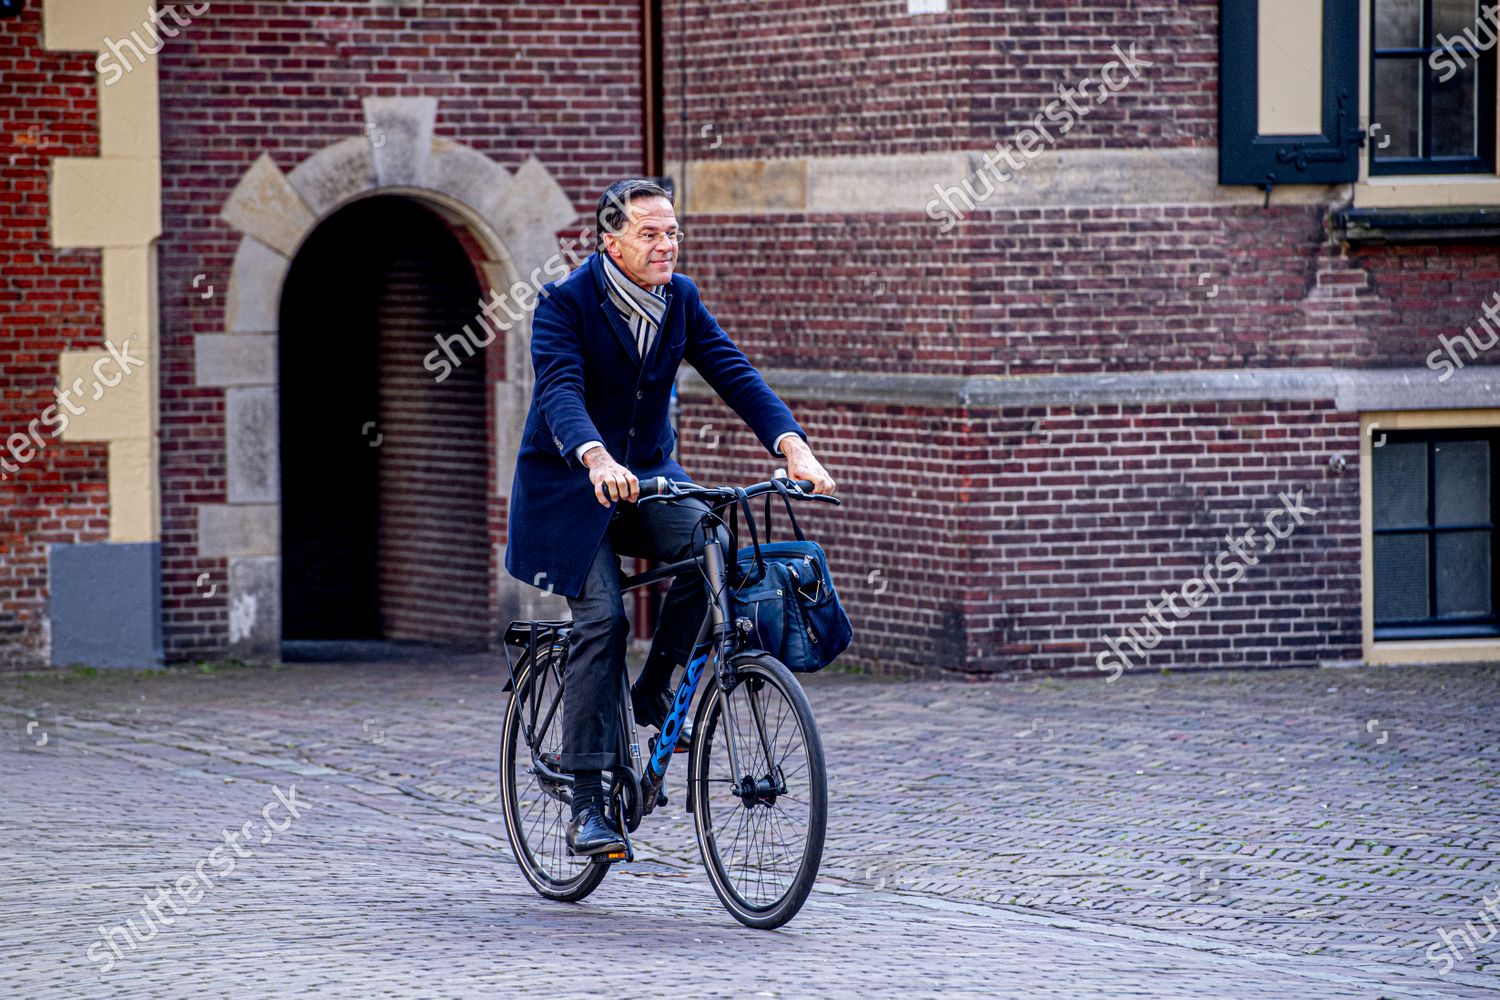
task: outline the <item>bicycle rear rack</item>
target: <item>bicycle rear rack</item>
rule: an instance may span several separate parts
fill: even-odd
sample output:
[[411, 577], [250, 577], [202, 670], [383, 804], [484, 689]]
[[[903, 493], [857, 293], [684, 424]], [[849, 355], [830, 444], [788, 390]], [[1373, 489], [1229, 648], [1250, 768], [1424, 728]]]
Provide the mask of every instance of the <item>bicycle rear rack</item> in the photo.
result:
[[545, 620], [523, 621], [511, 621], [503, 635], [502, 647], [505, 657], [509, 680], [501, 692], [516, 690], [517, 680], [510, 647], [526, 648], [528, 662], [535, 663], [538, 637], [547, 638], [560, 633], [565, 639], [570, 633], [574, 623], [570, 620]]

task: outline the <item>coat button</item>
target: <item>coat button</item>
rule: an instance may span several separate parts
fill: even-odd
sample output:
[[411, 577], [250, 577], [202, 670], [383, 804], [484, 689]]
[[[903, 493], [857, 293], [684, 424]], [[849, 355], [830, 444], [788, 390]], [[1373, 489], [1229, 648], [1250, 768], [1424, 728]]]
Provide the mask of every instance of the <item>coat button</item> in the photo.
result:
[[628, 432], [628, 436], [633, 438], [636, 434], [636, 430], [632, 427]]
[[643, 399], [643, 395], [644, 395], [642, 390], [637, 390], [635, 394], [635, 399], [639, 400]]

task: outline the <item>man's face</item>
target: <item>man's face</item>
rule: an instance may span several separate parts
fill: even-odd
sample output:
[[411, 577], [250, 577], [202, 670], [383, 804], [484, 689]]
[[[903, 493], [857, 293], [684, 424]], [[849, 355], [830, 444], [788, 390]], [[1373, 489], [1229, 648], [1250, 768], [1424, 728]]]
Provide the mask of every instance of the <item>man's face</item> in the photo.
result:
[[619, 235], [605, 233], [604, 242], [607, 253], [632, 281], [644, 287], [660, 286], [669, 282], [674, 270], [679, 245], [665, 238], [665, 234], [677, 232], [678, 226], [671, 202], [659, 196], [632, 200], [627, 207], [628, 218]]

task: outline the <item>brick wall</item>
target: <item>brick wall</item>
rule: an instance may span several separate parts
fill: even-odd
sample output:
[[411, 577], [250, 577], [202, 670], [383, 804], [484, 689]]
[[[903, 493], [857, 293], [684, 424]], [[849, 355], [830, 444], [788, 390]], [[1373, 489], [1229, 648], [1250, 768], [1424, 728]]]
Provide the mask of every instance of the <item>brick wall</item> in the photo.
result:
[[[788, 399], [850, 497], [845, 510], [810, 512], [860, 629], [855, 654], [870, 664], [958, 669], [1091, 669], [1100, 637], [1140, 616], [1143, 602], [1294, 482], [1314, 485], [1328, 508], [1285, 549], [1153, 651], [1151, 665], [1273, 664], [1357, 655], [1356, 428], [1324, 403], [1031, 410], [831, 403]], [[1319, 366], [1421, 366], [1441, 335], [1459, 333], [1500, 285], [1500, 255], [1493, 246], [1344, 249], [1326, 239], [1326, 207], [1289, 204], [1124, 205], [979, 211], [946, 236], [922, 213], [688, 216], [683, 270], [701, 282], [706, 304], [763, 367], [939, 375], [1006, 375]], [[224, 588], [210, 598], [196, 584], [202, 572], [223, 583], [224, 563], [197, 555], [197, 507], [225, 501], [223, 391], [193, 385], [193, 336], [223, 330], [224, 285], [239, 235], [217, 215], [246, 168], [265, 150], [284, 168], [363, 130], [362, 97], [427, 95], [441, 99], [436, 131], [513, 167], [535, 154], [585, 212], [604, 183], [641, 169], [639, 5], [626, 0], [475, 2], [378, 11], [369, 4], [217, 3], [160, 54], [165, 235], [160, 244], [163, 544], [167, 655], [173, 660], [222, 652], [227, 630]], [[1131, 44], [1155, 66], [1061, 138], [1059, 150], [1141, 152], [1181, 149], [1211, 153], [1217, 138], [1217, 5], [1210, 0], [1010, 0], [995, 4], [953, 0], [951, 14], [910, 18], [903, 0], [838, 4], [664, 2], [668, 160], [975, 152], [1009, 138], [1058, 93]], [[48, 403], [58, 351], [99, 341], [98, 254], [47, 249], [46, 158], [96, 153], [91, 59], [39, 52], [34, 4], [0, 47], [0, 172], [0, 288], [0, 430], [17, 430]], [[46, 543], [106, 537], [105, 446], [53, 444], [13, 482], [0, 482], [0, 648], [41, 648]], [[699, 478], [744, 482], [773, 465], [719, 404], [688, 399], [680, 427], [684, 461]], [[492, 554], [503, 537], [504, 504], [491, 494], [487, 515]], [[1333, 452], [1352, 459], [1342, 478], [1325, 471]], [[201, 273], [221, 294], [205, 301], [192, 286]], [[47, 149], [17, 138], [36, 125]]]
[[916, 18], [905, 16], [906, 0], [830, 4], [753, 2], [732, 4], [663, 0], [668, 158], [686, 151], [692, 158], [925, 152], [953, 148], [968, 133], [968, 88], [964, 81], [970, 46], [963, 19], [951, 16]]
[[[1226, 533], [1261, 525], [1282, 492], [1306, 491], [1304, 504], [1319, 511], [1223, 593], [1181, 621], [1137, 666], [1180, 668], [1307, 665], [1359, 656], [1358, 424], [1353, 414], [1335, 412], [1329, 403], [1245, 403], [986, 409], [826, 405], [788, 399], [840, 486], [844, 507], [797, 506], [808, 533], [823, 545], [857, 634], [847, 660], [881, 671], [946, 670], [970, 673], [1056, 671], [1096, 673], [1105, 638], [1136, 624], [1163, 588], [1175, 590], [1224, 549]], [[765, 477], [773, 464], [727, 406], [696, 400], [682, 408], [682, 460], [689, 473], [702, 482], [747, 482]], [[1349, 463], [1339, 474], [1329, 466], [1335, 454]]]
[[[1423, 366], [1439, 340], [1477, 322], [1484, 301], [1500, 291], [1500, 254], [1494, 246], [1421, 246], [1348, 250], [1327, 240], [1323, 207], [1141, 206], [1112, 208], [1021, 210], [979, 214], [945, 237], [927, 217], [885, 214], [740, 216], [700, 215], [685, 220], [683, 270], [702, 285], [705, 303], [741, 345], [768, 366], [818, 369], [835, 357], [841, 370], [938, 374], [1012, 375], [1322, 366], [1356, 367]], [[1473, 364], [1500, 363], [1500, 351], [1490, 351]]]
[[[846, 509], [816, 516], [859, 634], [851, 656], [877, 667], [923, 662], [958, 671], [1095, 670], [1103, 636], [1138, 621], [1151, 594], [1181, 583], [1231, 528], [1263, 516], [1282, 488], [1313, 487], [1324, 511], [1226, 594], [1188, 617], [1149, 656], [1151, 667], [1271, 666], [1359, 656], [1358, 434], [1354, 415], [1311, 404], [1251, 403], [1021, 410], [921, 409], [790, 401], [849, 498]], [[978, 210], [946, 236], [924, 213], [693, 215], [682, 268], [700, 282], [706, 304], [757, 363], [771, 367], [927, 375], [1035, 375], [1280, 367], [1422, 367], [1442, 335], [1460, 332], [1500, 287], [1500, 256], [1493, 245], [1347, 249], [1327, 239], [1327, 205], [1161, 204]], [[838, 15], [764, 5], [669, 4], [668, 57], [687, 77], [667, 87], [668, 158], [693, 160], [987, 150], [1010, 138], [1065, 87], [1092, 73], [1131, 43], [1155, 65], [1057, 141], [1065, 151], [1137, 151], [1145, 177], [1174, 168], [1149, 154], [1184, 148], [1213, 153], [1217, 139], [1217, 8], [1211, 0], [955, 3], [950, 15], [910, 18], [896, 1], [846, 5]], [[770, 467], [722, 406], [696, 400], [683, 409], [683, 461], [695, 476], [717, 480], [757, 479]], [[1341, 477], [1328, 472], [1334, 453], [1350, 462]], [[836, 17], [841, 31], [812, 28]]]
[[[222, 582], [225, 562], [197, 555], [197, 505], [225, 501], [223, 391], [194, 386], [192, 337], [223, 329], [223, 297], [203, 301], [190, 293], [193, 277], [201, 272], [222, 289], [240, 236], [217, 216], [241, 175], [264, 150], [286, 171], [319, 149], [364, 132], [362, 98], [369, 96], [430, 96], [440, 99], [436, 134], [479, 150], [512, 170], [535, 154], [583, 211], [607, 182], [641, 170], [639, 5], [621, 0], [429, 3], [380, 13], [369, 4], [218, 3], [160, 54], [165, 234], [161, 242], [163, 546], [167, 658], [219, 655], [228, 631], [224, 596], [205, 597], [195, 583], [204, 571]], [[489, 505], [490, 541], [503, 539], [504, 505], [492, 497]]]
[[[968, 670], [1097, 670], [1103, 638], [1135, 625], [1164, 590], [1175, 591], [1228, 549], [1225, 535], [1257, 527], [1256, 546], [1264, 546], [1266, 514], [1281, 506], [1280, 494], [1304, 494], [1305, 522], [1266, 553], [1254, 548], [1242, 574], [1214, 570], [1224, 592], [1177, 622], [1145, 661], [1151, 667], [1252, 667], [1302, 665], [1359, 656], [1358, 418], [1324, 403], [1219, 403], [1008, 410], [975, 414], [970, 426], [974, 494], [983, 501], [969, 511], [975, 584], [968, 595]], [[1350, 462], [1336, 474], [1328, 461], [1337, 454]], [[1280, 515], [1275, 524], [1284, 531], [1289, 515]]]
[[[78, 53], [53, 53], [41, 49], [41, 12], [32, 3], [19, 19], [5, 21], [0, 51], [0, 447], [17, 434], [23, 456], [36, 447], [26, 443], [29, 425], [54, 403], [58, 356], [62, 351], [96, 348], [102, 344], [101, 266], [98, 250], [52, 249], [49, 238], [48, 171], [52, 157], [98, 155], [95, 74], [91, 60]], [[65, 443], [49, 435], [49, 428], [38, 425], [47, 445], [14, 471], [0, 468], [0, 668], [35, 666], [46, 661], [47, 547], [52, 544], [100, 541], [109, 537], [107, 447], [101, 443]]]
[[664, 45], [670, 67], [666, 81], [668, 151], [696, 159], [932, 152], [979, 147], [1024, 125], [1058, 94], [1057, 87], [1076, 83], [1115, 57], [1115, 43], [1152, 63], [1153, 89], [1134, 85], [1090, 113], [1068, 134], [1068, 146], [1082, 148], [1213, 142], [1216, 127], [1217, 3], [1213, 0], [1108, 0], [1088, 4], [1055, 0], [952, 0], [948, 14], [909, 16], [906, 0], [863, 0], [835, 5], [758, 2], [727, 4], [664, 0]]

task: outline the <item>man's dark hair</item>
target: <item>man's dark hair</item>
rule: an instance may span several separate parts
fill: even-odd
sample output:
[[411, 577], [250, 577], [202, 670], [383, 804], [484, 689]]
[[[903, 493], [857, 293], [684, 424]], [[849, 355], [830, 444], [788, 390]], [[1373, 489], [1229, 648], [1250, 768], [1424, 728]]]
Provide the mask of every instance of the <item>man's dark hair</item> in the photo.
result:
[[608, 232], [617, 236], [621, 233], [628, 221], [628, 207], [630, 203], [641, 198], [660, 197], [670, 201], [671, 197], [667, 190], [655, 182], [639, 178], [618, 181], [608, 187], [601, 196], [596, 207], [596, 234], [597, 246], [603, 250], [603, 235]]

